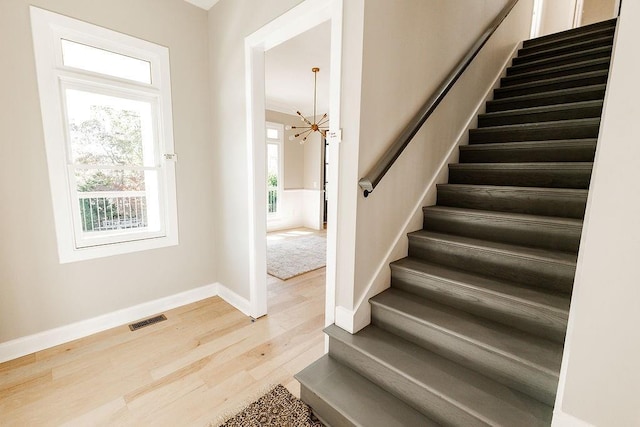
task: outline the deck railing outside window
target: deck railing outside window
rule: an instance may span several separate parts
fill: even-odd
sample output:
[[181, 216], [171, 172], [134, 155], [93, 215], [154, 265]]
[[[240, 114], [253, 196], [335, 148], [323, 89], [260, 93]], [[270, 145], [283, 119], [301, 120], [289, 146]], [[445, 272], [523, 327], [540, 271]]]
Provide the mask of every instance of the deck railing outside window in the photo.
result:
[[144, 191], [117, 191], [115, 192], [84, 192], [79, 194], [80, 213], [83, 231], [87, 232], [94, 231], [123, 230], [148, 227], [147, 215], [147, 208], [146, 195]]
[[276, 213], [277, 211], [278, 188], [276, 187], [268, 187], [267, 190], [267, 212], [270, 213]]

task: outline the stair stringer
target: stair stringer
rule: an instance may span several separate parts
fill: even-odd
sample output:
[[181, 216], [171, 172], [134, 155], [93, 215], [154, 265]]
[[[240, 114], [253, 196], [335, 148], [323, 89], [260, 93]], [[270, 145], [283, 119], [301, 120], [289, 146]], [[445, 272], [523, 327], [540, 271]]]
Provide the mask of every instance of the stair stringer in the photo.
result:
[[335, 324], [341, 328], [353, 334], [370, 324], [371, 320], [371, 307], [369, 299], [390, 287], [391, 278], [390, 263], [407, 256], [408, 252], [408, 233], [421, 229], [423, 220], [422, 207], [435, 204], [437, 191], [437, 184], [442, 184], [447, 182], [449, 163], [457, 163], [459, 152], [459, 146], [468, 144], [469, 130], [476, 128], [479, 114], [483, 113], [487, 101], [491, 100], [495, 89], [499, 87], [501, 79], [506, 75], [506, 71], [522, 44], [518, 43], [513, 48], [496, 73], [491, 84], [486, 89], [471, 112], [460, 127], [460, 131], [453, 140], [447, 151], [425, 185], [420, 196], [403, 222], [383, 258], [368, 281], [365, 290], [358, 298], [353, 309], [337, 305], [335, 315]]

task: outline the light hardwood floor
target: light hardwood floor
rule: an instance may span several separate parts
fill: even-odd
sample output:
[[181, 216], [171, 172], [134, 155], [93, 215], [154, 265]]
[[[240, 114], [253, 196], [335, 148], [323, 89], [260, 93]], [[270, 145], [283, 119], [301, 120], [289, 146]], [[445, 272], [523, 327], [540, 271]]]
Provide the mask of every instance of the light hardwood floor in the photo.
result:
[[95, 425], [176, 426], [217, 424], [224, 415], [232, 415], [241, 406], [255, 399], [270, 385], [283, 384], [295, 395], [299, 395], [299, 386], [292, 376], [324, 353], [324, 337], [322, 332], [324, 318], [325, 268], [285, 281], [268, 276], [269, 315], [254, 322], [219, 298], [215, 297], [166, 312], [168, 320], [133, 332], [123, 326], [17, 359], [0, 365], [0, 426]]

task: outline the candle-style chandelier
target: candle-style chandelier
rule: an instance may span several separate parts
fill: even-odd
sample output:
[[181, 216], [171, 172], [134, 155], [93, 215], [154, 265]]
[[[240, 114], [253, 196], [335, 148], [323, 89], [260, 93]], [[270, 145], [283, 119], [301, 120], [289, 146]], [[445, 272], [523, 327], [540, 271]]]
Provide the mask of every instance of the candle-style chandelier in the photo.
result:
[[317, 73], [321, 70], [317, 67], [315, 67], [311, 69], [314, 74], [314, 91], [313, 112], [312, 121], [306, 118], [300, 111], [296, 111], [297, 114], [306, 125], [307, 126], [295, 126], [287, 125], [285, 130], [297, 129], [295, 130], [301, 129], [298, 133], [290, 136], [289, 140], [293, 141], [300, 137], [300, 144], [304, 144], [309, 136], [314, 132], [319, 132], [322, 136], [326, 138], [326, 133], [328, 129], [328, 115], [326, 112], [317, 122], [316, 119], [317, 85]]

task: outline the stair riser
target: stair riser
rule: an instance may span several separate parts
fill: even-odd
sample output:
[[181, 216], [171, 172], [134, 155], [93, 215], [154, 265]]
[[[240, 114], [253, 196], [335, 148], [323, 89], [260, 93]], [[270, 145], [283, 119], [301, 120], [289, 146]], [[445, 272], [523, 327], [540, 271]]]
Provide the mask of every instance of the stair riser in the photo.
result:
[[556, 216], [580, 219], [584, 217], [586, 202], [586, 195], [560, 195], [543, 193], [531, 194], [517, 190], [499, 190], [487, 187], [469, 190], [445, 186], [438, 186], [437, 197], [437, 204], [444, 206], [505, 212], [539, 215]]
[[520, 88], [516, 86], [508, 86], [503, 88], [499, 88], [494, 91], [494, 99], [500, 99], [517, 96], [524, 96], [544, 92], [581, 87], [599, 84], [605, 84], [607, 80], [607, 74], [587, 77], [578, 77], [550, 83], [530, 83], [526, 85], [532, 85], [534, 86]]
[[300, 385], [300, 399], [312, 408], [315, 415], [324, 425], [335, 426], [356, 426], [356, 425], [343, 416], [340, 412], [336, 410], [323, 399], [317, 395], [303, 384]]
[[542, 59], [538, 61], [531, 61], [523, 63], [517, 63], [517, 58], [513, 58], [515, 62], [510, 67], [509, 72], [513, 74], [528, 73], [551, 67], [561, 67], [567, 65], [573, 65], [580, 62], [602, 59], [607, 59], [611, 58], [611, 49], [607, 47], [601, 47], [582, 52], [578, 52], [553, 58]]
[[483, 146], [470, 146], [474, 150], [460, 150], [460, 163], [498, 163], [521, 162], [593, 162], [595, 154], [595, 143], [588, 144], [563, 144], [557, 147], [550, 147], [546, 144], [538, 148], [534, 147], [530, 148], [512, 149], [505, 147], [501, 149], [493, 149], [482, 150]]
[[427, 325], [417, 322], [406, 316], [372, 303], [372, 324], [417, 344], [424, 348], [480, 373], [514, 389], [525, 393], [549, 405], [554, 404], [558, 378], [546, 372], [541, 371], [511, 358], [479, 346], [474, 343], [459, 338], [444, 331], [432, 325]]
[[567, 188], [580, 189], [588, 189], [591, 172], [590, 170], [568, 170], [560, 169], [550, 170], [546, 169], [534, 170], [516, 170], [512, 169], [502, 170], [488, 170], [484, 169], [480, 170], [468, 170], [454, 169], [452, 164], [449, 171], [449, 183], [456, 184], [464, 184], [487, 185], [533, 187]]
[[527, 285], [555, 290], [571, 294], [575, 272], [575, 265], [532, 258], [525, 258], [500, 251], [480, 250], [473, 247], [451, 244], [438, 240], [413, 238], [409, 236], [409, 256], [452, 267], [487, 276], [491, 276]]
[[528, 83], [551, 78], [556, 78], [576, 75], [589, 72], [609, 70], [610, 64], [609, 58], [592, 63], [590, 62], [579, 66], [549, 67], [532, 72], [526, 73], [514, 73], [510, 67], [507, 71], [507, 76], [501, 79], [500, 87], [507, 87], [512, 85]]
[[598, 138], [600, 123], [597, 121], [579, 124], [569, 124], [565, 125], [558, 123], [556, 125], [542, 126], [527, 126], [526, 124], [516, 127], [503, 129], [499, 128], [489, 129], [485, 128], [471, 129], [469, 133], [469, 144], [495, 143], [504, 142], [532, 141], [547, 140], [581, 139]]
[[424, 209], [424, 229], [431, 231], [511, 244], [577, 253], [580, 241], [581, 227], [551, 225], [542, 223], [508, 221], [490, 218], [479, 218], [474, 216], [445, 214]]
[[569, 54], [553, 58], [548, 58], [535, 61], [519, 62], [515, 57], [511, 68], [511, 72], [516, 73], [533, 72], [544, 68], [568, 65], [572, 65], [577, 62], [581, 62], [612, 57], [611, 56], [612, 49], [608, 47], [602, 47], [586, 51]]
[[585, 26], [580, 27], [566, 31], [547, 35], [524, 41], [523, 43], [523, 47], [529, 47], [556, 42], [567, 39], [573, 39], [585, 36], [588, 36], [593, 33], [604, 30], [607, 31], [615, 31], [615, 20], [611, 20], [603, 21]]
[[545, 40], [547, 41], [536, 39], [525, 41], [521, 50], [528, 54], [549, 49], [555, 47], [559, 47], [576, 44], [576, 42], [599, 39], [605, 37], [613, 37], [615, 31], [615, 27], [605, 27], [607, 28], [594, 29], [582, 33], [571, 35], [566, 35], [560, 38]]
[[542, 94], [536, 95], [526, 98], [506, 98], [498, 100], [493, 100], [486, 103], [486, 112], [488, 113], [519, 109], [554, 105], [586, 101], [603, 100], [605, 91], [604, 85], [586, 89], [579, 89], [574, 90], [554, 92], [547, 94]]
[[494, 294], [446, 280], [442, 280], [437, 277], [413, 274], [404, 269], [394, 268], [392, 264], [391, 286], [409, 293], [460, 309], [475, 315], [560, 343], [564, 342], [567, 323], [567, 316], [559, 312], [529, 305], [525, 303], [503, 298]]
[[510, 125], [530, 123], [535, 123], [577, 119], [601, 117], [602, 105], [599, 106], [588, 106], [577, 108], [568, 108], [564, 110], [555, 109], [551, 111], [546, 111], [534, 112], [523, 114], [511, 114], [502, 116], [480, 115], [478, 121], [478, 127], [484, 127]]
[[541, 46], [530, 48], [523, 48], [518, 51], [518, 58], [525, 63], [528, 60], [537, 60], [575, 52], [586, 49], [590, 49], [598, 47], [610, 47], [613, 43], [613, 34], [600, 37], [583, 40], [582, 39], [574, 40], [573, 43], [567, 43], [550, 45], [545, 47]]
[[371, 381], [398, 397], [417, 410], [427, 415], [435, 421], [445, 424], [451, 424], [453, 419], [459, 425], [479, 426], [484, 424], [470, 414], [441, 398], [429, 390], [414, 383], [383, 364], [376, 361], [352, 347], [340, 341], [330, 337], [329, 344], [329, 355]]
[[606, 46], [596, 46], [592, 48], [586, 47], [578, 50], [572, 49], [567, 49], [562, 52], [542, 52], [544, 53], [512, 58], [512, 66], [527, 66], [538, 67], [541, 65], [547, 65], [551, 64], [558, 65], [563, 65], [582, 61], [610, 56], [612, 49], [612, 45]]

